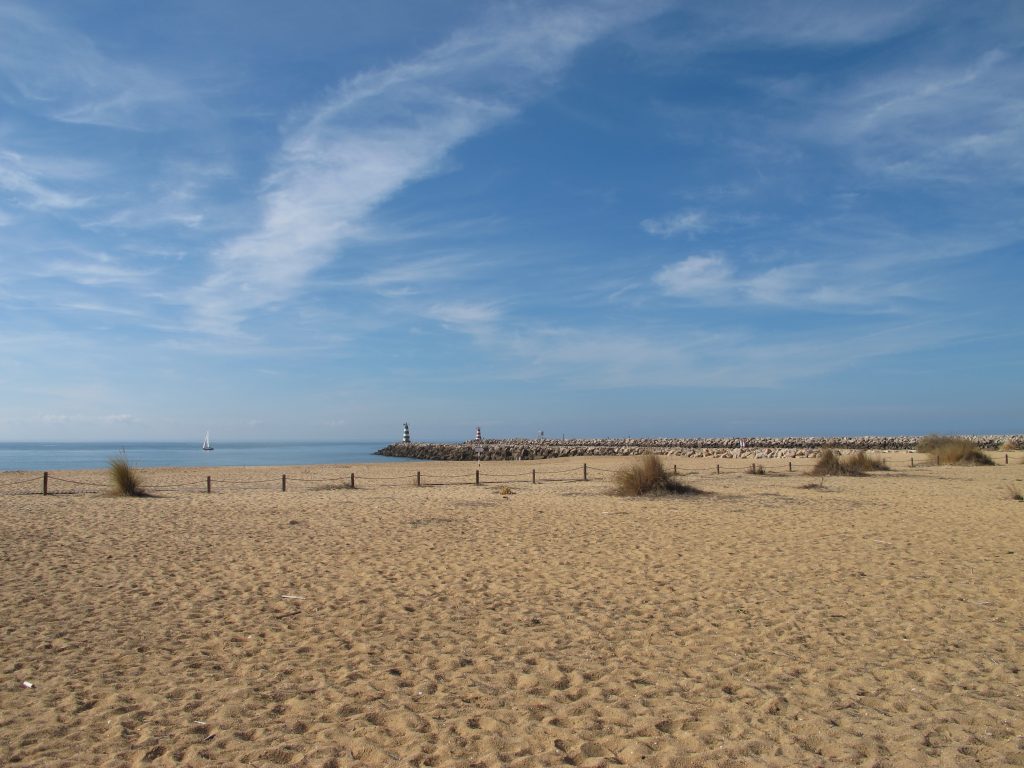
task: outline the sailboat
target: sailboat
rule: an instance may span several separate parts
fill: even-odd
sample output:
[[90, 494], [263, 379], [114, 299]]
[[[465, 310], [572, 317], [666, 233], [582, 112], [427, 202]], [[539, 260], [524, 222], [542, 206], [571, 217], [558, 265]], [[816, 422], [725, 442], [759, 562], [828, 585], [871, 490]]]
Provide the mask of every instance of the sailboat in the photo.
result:
[[207, 451], [211, 451], [215, 449], [210, 445], [209, 432], [207, 430], [202, 446], [202, 450]]

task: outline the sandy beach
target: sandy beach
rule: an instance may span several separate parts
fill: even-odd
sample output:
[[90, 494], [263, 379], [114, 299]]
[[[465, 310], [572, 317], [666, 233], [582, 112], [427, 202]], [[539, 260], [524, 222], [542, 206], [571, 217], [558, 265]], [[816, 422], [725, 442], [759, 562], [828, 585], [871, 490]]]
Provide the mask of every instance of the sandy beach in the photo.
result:
[[[579, 459], [490, 464], [487, 474], [509, 473], [507, 495], [499, 483], [415, 486], [412, 475], [470, 477], [476, 465], [434, 463], [218, 470], [214, 494], [170, 489], [136, 500], [84, 494], [0, 494], [0, 765], [28, 766], [300, 765], [305, 766], [1024, 766], [1024, 503], [1011, 499], [1011, 488], [1024, 491], [1022, 453], [994, 467], [904, 467], [870, 476], [816, 480], [770, 460], [767, 475], [743, 474], [735, 462], [671, 460], [704, 495], [633, 500], [610, 495], [609, 473], [627, 459], [593, 459], [587, 483], [578, 476]], [[202, 484], [207, 470], [143, 470], [151, 488]], [[351, 471], [373, 478], [351, 490], [334, 481], [292, 481], [282, 494], [279, 477], [345, 477]], [[67, 472], [80, 482], [104, 482], [100, 472]], [[533, 469], [557, 482], [518, 482]], [[4, 482], [35, 476], [7, 473]]]

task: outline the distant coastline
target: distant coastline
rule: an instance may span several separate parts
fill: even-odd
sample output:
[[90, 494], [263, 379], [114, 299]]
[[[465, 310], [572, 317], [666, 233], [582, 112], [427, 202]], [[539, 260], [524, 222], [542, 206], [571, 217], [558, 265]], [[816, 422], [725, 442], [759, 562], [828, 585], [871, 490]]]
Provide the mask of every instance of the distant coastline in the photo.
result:
[[[728, 438], [684, 438], [508, 439], [472, 440], [459, 443], [394, 443], [376, 451], [379, 456], [410, 459], [459, 461], [492, 460], [529, 460], [575, 456], [637, 455], [648, 452], [669, 455], [691, 457], [778, 458], [814, 455], [823, 448], [830, 447], [842, 450], [871, 450], [912, 451], [922, 436], [828, 436]], [[963, 435], [985, 450], [998, 450], [1005, 445], [1024, 445], [1024, 434], [1011, 435]]]
[[133, 441], [57, 442], [30, 442], [20, 441], [0, 442], [0, 471], [49, 471], [106, 468], [108, 461], [123, 450], [130, 462], [139, 467], [220, 467], [243, 466], [299, 466], [333, 464], [362, 464], [408, 460], [401, 457], [386, 457], [375, 452], [385, 441], [287, 441], [213, 442], [215, 451], [202, 451], [200, 439], [192, 442], [173, 441], [161, 442]]

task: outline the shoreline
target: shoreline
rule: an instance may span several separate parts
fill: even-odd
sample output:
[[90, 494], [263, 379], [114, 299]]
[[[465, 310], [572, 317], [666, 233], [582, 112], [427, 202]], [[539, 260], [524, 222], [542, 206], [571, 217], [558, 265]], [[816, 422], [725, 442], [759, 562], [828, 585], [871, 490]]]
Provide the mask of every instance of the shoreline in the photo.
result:
[[213, 442], [213, 450], [203, 452], [198, 443], [152, 441], [148, 442], [74, 442], [62, 443], [40, 442], [33, 443], [19, 442], [0, 443], [0, 471], [62, 471], [106, 468], [110, 459], [120, 456], [122, 451], [134, 466], [159, 468], [197, 466], [213, 469], [224, 466], [278, 466], [363, 463], [390, 463], [406, 461], [404, 459], [377, 456], [376, 452], [385, 441], [347, 442], [331, 441]]

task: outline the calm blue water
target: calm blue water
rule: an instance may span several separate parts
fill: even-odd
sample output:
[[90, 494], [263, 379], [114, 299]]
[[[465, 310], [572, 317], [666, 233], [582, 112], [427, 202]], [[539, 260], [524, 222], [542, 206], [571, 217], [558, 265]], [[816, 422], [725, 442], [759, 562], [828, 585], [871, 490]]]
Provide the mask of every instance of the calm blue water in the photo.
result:
[[130, 462], [139, 467], [185, 466], [190, 467], [247, 466], [268, 466], [369, 463], [400, 461], [406, 460], [377, 456], [372, 453], [387, 444], [381, 442], [258, 442], [214, 443], [214, 451], [202, 451], [199, 443], [156, 442], [32, 443], [0, 443], [0, 470], [23, 470], [38, 471], [105, 468], [111, 458], [117, 457], [123, 449]]

